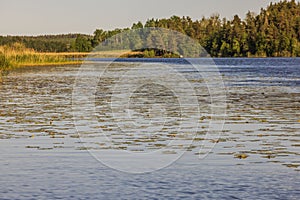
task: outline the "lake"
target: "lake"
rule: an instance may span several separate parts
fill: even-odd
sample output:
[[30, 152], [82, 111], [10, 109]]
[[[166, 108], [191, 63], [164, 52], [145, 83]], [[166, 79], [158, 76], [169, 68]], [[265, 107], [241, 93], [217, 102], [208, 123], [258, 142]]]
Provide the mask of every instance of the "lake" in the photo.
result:
[[[0, 86], [0, 146], [1, 150], [0, 163], [0, 199], [188, 199], [299, 199], [300, 171], [300, 58], [270, 58], [246, 59], [242, 58], [228, 59], [210, 59], [195, 59], [191, 60], [179, 59], [102, 59], [79, 66], [28, 67], [12, 71], [4, 78]], [[189, 63], [199, 63], [206, 68], [195, 68]], [[214, 100], [219, 106], [214, 107]]]

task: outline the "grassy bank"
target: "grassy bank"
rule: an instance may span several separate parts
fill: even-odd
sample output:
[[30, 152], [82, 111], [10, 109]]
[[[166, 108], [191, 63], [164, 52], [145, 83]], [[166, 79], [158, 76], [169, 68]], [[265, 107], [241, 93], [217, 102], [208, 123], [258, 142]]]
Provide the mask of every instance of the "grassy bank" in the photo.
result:
[[88, 56], [92, 57], [101, 58], [129, 57], [138, 53], [136, 52], [129, 52], [125, 50], [111, 51], [91, 52], [93, 53], [85, 52], [63, 52], [59, 53], [51, 52], [36, 52], [35, 50], [27, 48], [22, 44], [17, 43], [10, 45], [6, 45], [0, 46], [0, 72], [8, 71], [8, 70], [20, 67], [29, 66], [35, 66], [58, 65], [81, 64], [83, 59]]
[[83, 61], [79, 60], [88, 54], [76, 53], [70, 53], [66, 54], [62, 53], [41, 53], [25, 47], [23, 44], [16, 43], [12, 45], [8, 45], [0, 46], [0, 71], [2, 72], [19, 67], [26, 66], [41, 66], [45, 65], [68, 64], [79, 64]]
[[129, 50], [99, 51], [101, 52], [64, 52], [60, 53], [50, 52], [45, 53], [41, 52], [37, 52], [33, 49], [27, 48], [21, 43], [15, 43], [11, 45], [6, 45], [0, 46], [0, 75], [12, 69], [20, 67], [31, 66], [39, 66], [60, 65], [81, 64], [84, 58], [88, 56], [93, 58], [112, 58], [121, 57], [125, 58], [132, 57], [155, 57], [157, 56], [153, 51], [149, 51], [151, 54], [148, 55], [147, 52], [137, 51], [133, 52]]

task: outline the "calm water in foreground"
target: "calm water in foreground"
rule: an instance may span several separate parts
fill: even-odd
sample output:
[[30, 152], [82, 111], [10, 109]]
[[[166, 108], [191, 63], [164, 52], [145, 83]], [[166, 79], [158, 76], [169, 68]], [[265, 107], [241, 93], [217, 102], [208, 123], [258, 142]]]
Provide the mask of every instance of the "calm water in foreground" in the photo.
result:
[[[167, 199], [294, 199], [300, 199], [300, 193], [300, 59], [279, 59], [215, 59], [226, 88], [226, 115], [225, 124], [219, 138], [205, 139], [210, 119], [210, 95], [199, 73], [181, 60], [155, 59], [126, 59], [115, 62], [99, 82], [95, 92], [95, 106], [97, 126], [86, 127], [85, 134], [78, 136], [74, 122], [85, 125], [86, 121], [85, 115], [74, 119], [72, 105], [72, 92], [79, 66], [34, 67], [14, 71], [4, 78], [0, 86], [0, 195], [0, 199]], [[146, 123], [139, 126], [129, 126], [126, 120], [110, 114], [113, 109], [109, 108], [112, 91], [120, 92], [115, 88], [116, 82], [126, 71], [141, 63], [167, 65], [173, 67], [189, 81], [196, 86], [199, 107], [202, 113], [196, 135], [192, 137], [177, 130], [178, 120], [189, 116], [180, 116], [180, 105], [170, 91], [158, 84], [142, 84], [131, 97], [130, 109], [134, 111], [131, 115], [133, 120], [150, 118], [160, 127], [160, 119], [166, 116], [169, 120], [157, 131], [155, 125]], [[125, 173], [105, 166], [95, 158], [95, 154], [109, 155], [111, 149], [132, 152], [149, 152], [165, 148], [161, 156], [171, 156], [186, 152], [179, 159], [168, 166], [154, 172], [138, 174]], [[199, 159], [199, 149], [205, 140], [209, 144], [215, 145], [211, 152], [203, 159]], [[98, 140], [96, 133], [100, 128], [111, 141]], [[192, 145], [187, 147], [178, 143], [195, 139]], [[168, 145], [170, 140], [177, 140], [178, 144]], [[118, 160], [112, 156], [111, 159], [118, 165]], [[98, 64], [105, 66], [108, 59]], [[193, 124], [184, 128], [193, 130]], [[146, 129], [154, 134], [143, 133]]]

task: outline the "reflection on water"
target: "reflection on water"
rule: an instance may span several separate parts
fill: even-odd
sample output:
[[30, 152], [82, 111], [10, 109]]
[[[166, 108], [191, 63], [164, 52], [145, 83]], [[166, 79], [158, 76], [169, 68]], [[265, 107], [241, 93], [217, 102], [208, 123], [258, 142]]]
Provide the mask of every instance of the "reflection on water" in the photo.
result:
[[[300, 163], [299, 155], [300, 139], [300, 96], [299, 87], [300, 73], [299, 59], [217, 59], [227, 90], [227, 114], [226, 123], [219, 139], [208, 141], [217, 145], [206, 159], [198, 160], [199, 148], [202, 144], [211, 118], [209, 114], [209, 94], [201, 78], [181, 62], [171, 63], [192, 82], [197, 84], [201, 95], [197, 96], [202, 114], [199, 118], [200, 127], [192, 144], [187, 147], [174, 145], [165, 150], [165, 154], [176, 154], [179, 149], [188, 150], [181, 159], [168, 168], [150, 174], [136, 175], [126, 174], [112, 170], [98, 163], [88, 154], [87, 149], [94, 149], [105, 152], [112, 148], [129, 151], [145, 151], [163, 148], [171, 139], [178, 138], [186, 140], [194, 139], [175, 129], [177, 118], [185, 117], [179, 111], [178, 99], [169, 91], [157, 84], [146, 84], [136, 90], [131, 97], [130, 116], [137, 118], [149, 118], [160, 127], [161, 116], [166, 116], [169, 121], [164, 122], [161, 134], [148, 134], [149, 123], [127, 128], [128, 132], [120, 132], [112, 118], [109, 107], [103, 107], [103, 102], [109, 101], [111, 85], [126, 66], [136, 61], [118, 63], [110, 74], [98, 83], [95, 99], [98, 125], [112, 140], [111, 144], [84, 141], [79, 139], [73, 122], [72, 103], [72, 91], [78, 66], [36, 67], [14, 71], [4, 78], [0, 88], [0, 143], [1, 198], [15, 199], [20, 198], [77, 198], [133, 198], [166, 198], [170, 197], [195, 198], [296, 198], [300, 195], [298, 191]], [[146, 131], [141, 135], [135, 135], [136, 128]], [[121, 127], [129, 124], [121, 120]], [[143, 191], [133, 195], [138, 190]]]

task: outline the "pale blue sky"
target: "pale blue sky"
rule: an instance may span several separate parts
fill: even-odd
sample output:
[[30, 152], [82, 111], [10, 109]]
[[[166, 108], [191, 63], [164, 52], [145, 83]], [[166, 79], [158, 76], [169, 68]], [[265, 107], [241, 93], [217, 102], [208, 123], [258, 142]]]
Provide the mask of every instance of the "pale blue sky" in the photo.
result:
[[91, 34], [96, 28], [109, 29], [129, 27], [135, 22], [140, 21], [144, 22], [150, 18], [162, 18], [169, 17], [173, 15], [184, 16], [189, 16], [193, 19], [199, 19], [203, 16], [210, 16], [211, 14], [218, 13], [223, 17], [231, 18], [234, 14], [238, 14], [243, 18], [248, 10], [258, 13], [261, 7], [265, 7], [271, 2], [278, 2], [278, 0], [183, 0], [106, 0], [86, 0], [82, 1], [70, 0], [0, 0], [0, 35], [35, 35], [40, 34], [77, 33], [86, 33]]

